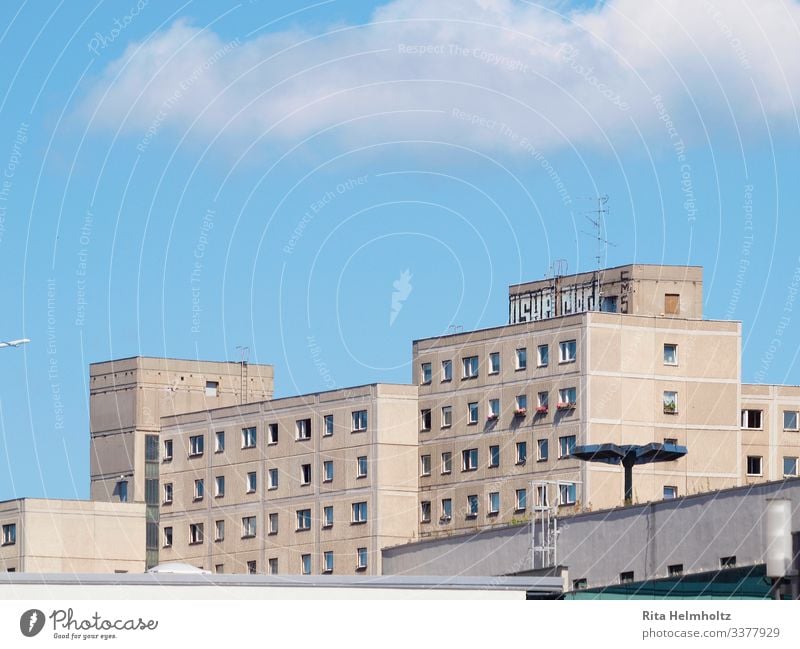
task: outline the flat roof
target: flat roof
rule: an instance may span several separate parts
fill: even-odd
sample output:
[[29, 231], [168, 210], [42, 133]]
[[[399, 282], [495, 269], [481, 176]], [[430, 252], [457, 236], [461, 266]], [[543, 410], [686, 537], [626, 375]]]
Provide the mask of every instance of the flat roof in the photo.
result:
[[[616, 266], [597, 269], [586, 270], [559, 276], [561, 278], [577, 277], [578, 276], [591, 274], [595, 272], [604, 272], [636, 267], [649, 268], [666, 268], [675, 269], [679, 268], [692, 269], [698, 269], [703, 270], [703, 266], [695, 265], [673, 264], [662, 264], [640, 263], [633, 262]], [[509, 285], [509, 289], [525, 286], [530, 284], [547, 280], [553, 278], [545, 276], [539, 279], [535, 279]]]
[[[231, 364], [236, 365], [240, 365], [240, 361], [234, 361], [230, 360], [222, 361], [202, 359], [192, 359], [161, 356], [136, 355], [126, 357], [110, 359], [102, 361], [97, 361], [89, 363], [89, 367], [113, 363], [121, 363], [136, 360], [142, 360], [171, 361], [183, 363], [190, 363], [205, 364], [207, 363], [225, 365]], [[274, 367], [270, 364], [256, 363], [250, 363], [248, 360], [247, 364], [262, 367]]]

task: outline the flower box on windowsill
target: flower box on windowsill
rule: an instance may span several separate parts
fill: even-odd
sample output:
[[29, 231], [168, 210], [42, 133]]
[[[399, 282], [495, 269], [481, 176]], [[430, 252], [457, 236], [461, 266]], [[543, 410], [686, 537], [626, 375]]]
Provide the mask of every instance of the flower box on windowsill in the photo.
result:
[[517, 416], [524, 417], [527, 413], [527, 409], [525, 408], [517, 408], [515, 411], [515, 416]]
[[576, 403], [572, 402], [561, 402], [557, 404], [557, 408], [559, 411], [570, 410], [575, 409], [576, 405]]
[[672, 415], [677, 414], [677, 409], [673, 404], [672, 406], [664, 405], [664, 406], [663, 410], [664, 414], [668, 414]]
[[548, 408], [547, 404], [542, 406], [538, 406], [536, 409], [536, 413], [539, 414], [547, 414], [548, 412]]
[[493, 413], [489, 413], [491, 414], [487, 415], [487, 420], [490, 421], [494, 421], [498, 419], [498, 414]]

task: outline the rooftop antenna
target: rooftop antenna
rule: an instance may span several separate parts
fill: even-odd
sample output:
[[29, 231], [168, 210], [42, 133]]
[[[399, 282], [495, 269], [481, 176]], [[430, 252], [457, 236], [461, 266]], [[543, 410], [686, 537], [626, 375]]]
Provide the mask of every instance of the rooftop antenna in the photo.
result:
[[240, 354], [240, 404], [243, 404], [249, 400], [248, 369], [249, 346], [236, 346], [236, 348]]
[[605, 219], [609, 213], [608, 205], [609, 197], [606, 193], [596, 198], [597, 204], [597, 209], [589, 211], [584, 217], [591, 223], [595, 230], [594, 234], [582, 232], [595, 238], [597, 243], [597, 252], [595, 257], [596, 263], [596, 271], [601, 271], [603, 261], [607, 254], [607, 246], [616, 247], [616, 244], [610, 241], [605, 238]]

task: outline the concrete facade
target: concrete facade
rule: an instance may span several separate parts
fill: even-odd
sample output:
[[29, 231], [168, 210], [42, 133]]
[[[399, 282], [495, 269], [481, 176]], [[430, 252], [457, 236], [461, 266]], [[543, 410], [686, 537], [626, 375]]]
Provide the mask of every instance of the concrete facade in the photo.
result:
[[59, 573], [84, 573], [145, 572], [145, 505], [141, 503], [108, 503], [85, 501], [24, 498], [0, 503], [0, 570], [8, 572]]
[[[319, 574], [381, 574], [380, 551], [385, 546], [417, 538], [417, 390], [414, 386], [377, 384], [175, 416], [162, 419], [162, 485], [160, 562], [182, 561], [220, 573]], [[198, 453], [198, 438], [203, 437], [203, 451]], [[163, 453], [163, 444], [169, 444], [171, 455]]]
[[[620, 584], [622, 573], [633, 573], [629, 579], [637, 581], [718, 570], [722, 568], [758, 565], [765, 562], [765, 515], [767, 499], [786, 498], [792, 502], [792, 531], [800, 531], [800, 478], [741, 487], [657, 502], [566, 516], [560, 519], [557, 564], [566, 569], [566, 588], [589, 588]], [[532, 568], [531, 525], [504, 526], [473, 533], [421, 541], [384, 550], [383, 567], [386, 575], [467, 575], [497, 576], [529, 572]]]

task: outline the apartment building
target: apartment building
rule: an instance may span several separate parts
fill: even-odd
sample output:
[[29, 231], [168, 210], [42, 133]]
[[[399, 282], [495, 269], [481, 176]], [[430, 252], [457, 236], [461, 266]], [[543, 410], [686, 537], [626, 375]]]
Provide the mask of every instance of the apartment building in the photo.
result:
[[417, 537], [417, 420], [418, 414], [417, 387], [407, 385], [376, 384], [177, 415], [161, 419], [161, 531], [159, 561], [181, 561], [220, 573], [380, 575], [382, 547], [411, 541]]
[[175, 414], [268, 399], [273, 395], [273, 366], [242, 363], [199, 361], [146, 357], [133, 357], [90, 364], [90, 498], [95, 501], [122, 502], [145, 502], [147, 506], [147, 529], [148, 567], [156, 564], [158, 546], [159, 438], [161, 418]]
[[109, 503], [88, 501], [25, 498], [0, 502], [0, 571], [12, 572], [59, 573], [142, 573], [145, 568], [145, 505], [141, 503]]
[[[603, 443], [627, 444], [668, 443], [689, 447], [688, 456], [673, 462], [635, 467], [634, 500], [642, 502], [740, 485], [744, 476], [740, 448], [740, 323], [702, 319], [702, 281], [696, 269], [632, 266], [603, 272], [612, 282], [592, 281], [592, 273], [560, 279], [554, 292], [552, 280], [510, 287], [511, 325], [415, 341], [413, 346], [414, 382], [419, 385], [420, 471], [420, 536], [433, 536], [525, 520], [535, 506], [558, 504], [561, 512], [612, 507], [623, 501], [623, 474], [620, 466], [582, 462], [568, 457], [576, 445]], [[606, 306], [602, 312], [590, 310], [598, 301]], [[520, 300], [531, 300], [533, 307], [521, 306]], [[586, 283], [585, 294], [577, 288]]]

